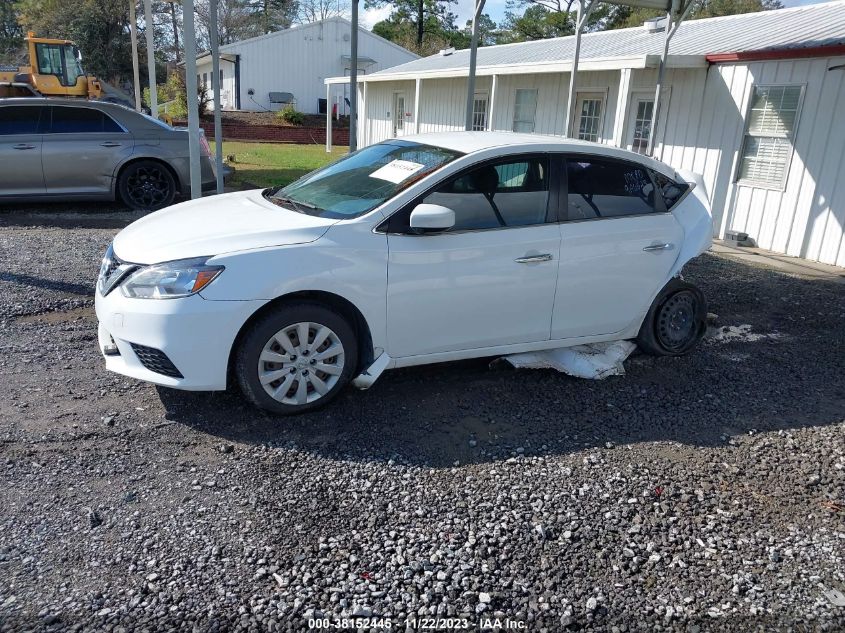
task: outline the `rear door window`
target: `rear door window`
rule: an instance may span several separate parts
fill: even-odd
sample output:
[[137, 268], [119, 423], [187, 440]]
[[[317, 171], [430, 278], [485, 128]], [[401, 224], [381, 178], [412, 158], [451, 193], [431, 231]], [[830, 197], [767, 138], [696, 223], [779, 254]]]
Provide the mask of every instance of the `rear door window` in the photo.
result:
[[99, 110], [91, 108], [63, 107], [52, 107], [52, 121], [50, 128], [50, 133], [118, 133], [123, 131], [119, 125], [110, 117]]
[[39, 106], [6, 106], [0, 108], [0, 135], [36, 134], [39, 133], [39, 119], [44, 108]]
[[587, 157], [570, 157], [567, 161], [567, 219], [571, 221], [608, 218], [647, 214], [662, 211], [664, 207], [655, 200], [655, 186], [647, 170], [633, 163], [611, 159]]

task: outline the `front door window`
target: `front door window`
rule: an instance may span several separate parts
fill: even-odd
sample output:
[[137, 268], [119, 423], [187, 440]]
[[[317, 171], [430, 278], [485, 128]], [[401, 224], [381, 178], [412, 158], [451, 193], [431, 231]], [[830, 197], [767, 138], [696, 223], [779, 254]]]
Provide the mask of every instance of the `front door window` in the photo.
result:
[[398, 137], [404, 135], [405, 112], [406, 108], [405, 103], [405, 95], [402, 93], [396, 93], [394, 96], [393, 136]]
[[597, 94], [584, 94], [579, 96], [576, 109], [578, 116], [578, 139], [593, 142], [599, 142], [603, 112], [603, 95]]
[[652, 98], [641, 98], [634, 101], [631, 145], [631, 150], [641, 154], [647, 154], [648, 147], [652, 132], [653, 112], [654, 102]]

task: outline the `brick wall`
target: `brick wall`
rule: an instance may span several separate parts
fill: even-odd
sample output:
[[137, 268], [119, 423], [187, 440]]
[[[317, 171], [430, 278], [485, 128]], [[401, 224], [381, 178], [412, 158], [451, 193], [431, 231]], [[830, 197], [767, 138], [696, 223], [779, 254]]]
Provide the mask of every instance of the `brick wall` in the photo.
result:
[[[222, 130], [223, 138], [229, 140], [264, 141], [303, 144], [324, 144], [326, 139], [326, 128], [312, 127], [294, 127], [266, 125], [267, 126], [232, 124], [222, 124]], [[332, 144], [346, 147], [349, 143], [349, 128], [332, 128]], [[214, 133], [213, 122], [203, 121], [199, 125], [204, 129], [207, 139], [213, 139]], [[174, 125], [185, 127], [188, 123], [174, 121]]]

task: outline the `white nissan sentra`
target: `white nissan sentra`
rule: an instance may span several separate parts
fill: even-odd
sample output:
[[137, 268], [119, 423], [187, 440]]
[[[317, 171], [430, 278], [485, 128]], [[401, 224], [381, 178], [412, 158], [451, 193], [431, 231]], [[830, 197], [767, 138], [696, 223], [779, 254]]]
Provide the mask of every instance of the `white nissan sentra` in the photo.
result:
[[696, 345], [705, 329], [706, 305], [702, 292], [679, 277], [683, 265], [710, 247], [713, 222], [701, 180], [638, 154], [606, 146], [551, 137], [505, 133], [457, 132], [407, 137], [371, 145], [278, 190], [240, 192], [182, 203], [144, 217], [119, 233], [103, 259], [96, 298], [100, 345], [108, 370], [175, 389], [224, 390], [232, 379], [254, 405], [285, 415], [327, 404], [349, 382], [368, 388], [385, 369], [633, 338], [644, 352], [659, 355], [683, 355]]

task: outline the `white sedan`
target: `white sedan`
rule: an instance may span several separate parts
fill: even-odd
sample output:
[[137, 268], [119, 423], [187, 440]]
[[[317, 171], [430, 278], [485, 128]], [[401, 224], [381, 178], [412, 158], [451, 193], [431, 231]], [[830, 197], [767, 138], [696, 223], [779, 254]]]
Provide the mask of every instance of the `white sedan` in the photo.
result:
[[96, 297], [100, 346], [109, 370], [168, 387], [192, 390], [224, 390], [231, 377], [255, 406], [283, 414], [298, 413], [326, 404], [349, 382], [366, 389], [385, 369], [634, 338], [645, 352], [660, 355], [683, 355], [695, 346], [705, 329], [706, 303], [699, 289], [679, 279], [683, 265], [710, 247], [713, 223], [701, 179], [635, 153], [601, 145], [542, 136], [505, 133], [459, 132], [408, 137], [368, 146], [279, 190], [257, 190], [194, 200], [149, 215], [119, 232], [102, 263]]

